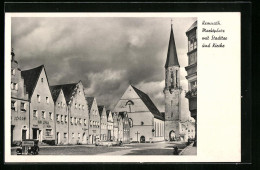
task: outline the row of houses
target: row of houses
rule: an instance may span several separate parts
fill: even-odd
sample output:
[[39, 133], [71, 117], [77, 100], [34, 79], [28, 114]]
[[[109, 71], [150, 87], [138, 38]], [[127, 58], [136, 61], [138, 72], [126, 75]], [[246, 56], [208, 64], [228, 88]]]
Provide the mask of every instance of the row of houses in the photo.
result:
[[94, 144], [97, 140], [104, 141], [121, 141], [127, 143], [129, 142], [129, 121], [127, 112], [112, 112], [104, 106], [99, 106], [95, 97], [90, 97], [86, 96], [82, 82], [80, 81], [76, 83], [57, 85], [49, 85], [48, 77], [44, 65], [27, 70], [21, 70], [12, 50], [11, 55], [11, 138], [12, 144], [19, 144], [22, 140], [29, 139], [38, 139], [40, 142], [50, 144]]

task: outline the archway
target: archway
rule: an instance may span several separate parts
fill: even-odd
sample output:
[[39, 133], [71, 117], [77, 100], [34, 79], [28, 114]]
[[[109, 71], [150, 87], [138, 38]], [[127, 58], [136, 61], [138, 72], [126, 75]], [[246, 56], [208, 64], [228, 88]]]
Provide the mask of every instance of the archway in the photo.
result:
[[141, 136], [140, 139], [140, 143], [145, 143], [145, 136]]
[[174, 131], [172, 129], [169, 134], [169, 140], [171, 141], [175, 141], [176, 140], [176, 136]]

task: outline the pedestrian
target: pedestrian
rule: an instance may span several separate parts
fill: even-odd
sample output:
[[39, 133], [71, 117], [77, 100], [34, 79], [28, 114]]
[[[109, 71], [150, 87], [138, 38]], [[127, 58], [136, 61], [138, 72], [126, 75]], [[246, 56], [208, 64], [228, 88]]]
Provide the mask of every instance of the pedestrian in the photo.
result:
[[175, 146], [173, 148], [173, 155], [178, 155], [178, 148], [179, 147]]

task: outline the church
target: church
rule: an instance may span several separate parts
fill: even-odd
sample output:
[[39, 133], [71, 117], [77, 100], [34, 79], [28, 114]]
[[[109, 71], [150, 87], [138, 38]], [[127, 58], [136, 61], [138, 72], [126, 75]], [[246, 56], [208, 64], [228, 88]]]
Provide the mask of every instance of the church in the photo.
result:
[[128, 113], [130, 130], [130, 142], [139, 142], [146, 143], [144, 142], [163, 141], [164, 139], [164, 118], [152, 101], [148, 95], [143, 92], [132, 85], [129, 85], [129, 86], [126, 90], [121, 98], [114, 108], [114, 112], [122, 112], [124, 111]]

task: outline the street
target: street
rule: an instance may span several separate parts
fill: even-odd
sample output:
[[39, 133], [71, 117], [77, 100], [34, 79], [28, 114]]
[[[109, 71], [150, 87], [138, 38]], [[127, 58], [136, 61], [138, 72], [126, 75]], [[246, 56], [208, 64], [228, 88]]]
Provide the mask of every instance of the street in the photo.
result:
[[[179, 152], [187, 146], [183, 143], [179, 142], [159, 142], [157, 143], [137, 143], [125, 144], [122, 146], [109, 146], [111, 147], [105, 146], [83, 145], [76, 145], [54, 146], [40, 146], [39, 156], [40, 155], [173, 155], [173, 147], [176, 146], [179, 148]], [[11, 152], [12, 156], [16, 154], [16, 148], [18, 147], [14, 147]]]

